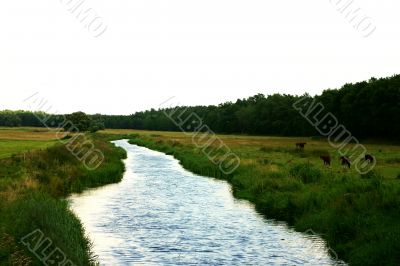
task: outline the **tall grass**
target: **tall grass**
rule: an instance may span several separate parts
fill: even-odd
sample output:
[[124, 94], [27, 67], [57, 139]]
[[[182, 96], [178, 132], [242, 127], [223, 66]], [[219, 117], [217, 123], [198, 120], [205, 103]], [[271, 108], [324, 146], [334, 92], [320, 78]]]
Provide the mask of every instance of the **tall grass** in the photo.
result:
[[185, 168], [199, 174], [207, 176], [226, 179], [231, 183], [235, 197], [247, 199], [254, 203], [257, 210], [269, 218], [286, 221], [300, 231], [311, 229], [321, 234], [340, 257], [352, 265], [400, 265], [400, 179], [387, 179], [377, 172], [371, 172], [367, 175], [361, 176], [355, 172], [344, 169], [339, 170], [320, 166], [322, 162], [317, 167], [312, 159], [321, 154], [330, 154], [326, 149], [316, 149], [309, 151], [296, 151], [287, 147], [276, 146], [272, 147], [263, 146], [250, 153], [248, 147], [242, 145], [236, 150], [242, 161], [240, 167], [230, 176], [223, 175], [216, 165], [211, 162], [203, 153], [190, 144], [178, 145], [172, 145], [167, 137], [135, 136], [129, 143], [143, 146], [170, 154], [177, 158]]
[[[20, 239], [32, 232], [39, 229], [52, 241], [52, 245], [62, 250], [66, 257], [77, 265], [92, 265], [96, 263], [96, 258], [91, 252], [91, 244], [85, 235], [81, 223], [69, 209], [66, 201], [58, 200], [45, 193], [38, 191], [32, 191], [25, 194], [17, 200], [6, 206], [2, 212], [3, 216], [1, 220], [1, 225], [6, 230], [7, 234], [13, 236], [14, 242], [18, 243]], [[25, 254], [30, 255], [32, 262], [36, 265], [43, 265], [40, 261], [32, 255], [29, 250], [25, 250]]]
[[21, 245], [20, 238], [35, 230], [39, 229], [54, 242], [55, 246], [61, 249], [71, 261], [77, 265], [95, 265], [95, 258], [91, 251], [91, 245], [80, 222], [68, 208], [68, 204], [63, 198], [72, 192], [79, 192], [87, 188], [120, 181], [124, 171], [124, 163], [120, 160], [127, 157], [125, 151], [116, 147], [107, 140], [92, 135], [92, 140], [96, 148], [101, 150], [105, 157], [101, 166], [94, 171], [90, 171], [69, 152], [65, 145], [60, 144], [41, 150], [32, 151], [23, 155], [15, 155], [10, 158], [0, 160], [0, 241], [0, 265], [23, 265], [29, 262], [35, 265], [42, 265], [35, 256]]

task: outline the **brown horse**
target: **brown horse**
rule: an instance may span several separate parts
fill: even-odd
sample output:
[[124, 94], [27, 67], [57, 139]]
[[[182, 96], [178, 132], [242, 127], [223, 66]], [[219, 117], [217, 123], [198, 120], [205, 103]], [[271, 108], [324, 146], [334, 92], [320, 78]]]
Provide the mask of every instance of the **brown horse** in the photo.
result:
[[298, 143], [294, 144], [297, 146], [295, 147], [301, 150], [303, 150], [305, 146], [307, 143], [303, 142]]
[[331, 165], [331, 158], [328, 154], [327, 156], [320, 156], [320, 157], [323, 161], [324, 165], [329, 166]]
[[370, 162], [368, 163], [372, 163], [374, 161], [374, 157], [372, 155], [368, 154], [366, 154], [364, 158], [364, 160]]
[[341, 163], [342, 166], [347, 165], [348, 169], [349, 167], [350, 169], [351, 163], [349, 158], [345, 156], [342, 156], [340, 157]]

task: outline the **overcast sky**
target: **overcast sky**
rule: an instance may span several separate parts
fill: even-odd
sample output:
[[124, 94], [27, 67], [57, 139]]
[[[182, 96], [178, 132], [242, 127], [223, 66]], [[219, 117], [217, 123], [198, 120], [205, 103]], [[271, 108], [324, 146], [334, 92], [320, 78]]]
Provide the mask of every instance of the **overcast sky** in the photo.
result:
[[[157, 107], [160, 103], [173, 96], [183, 105], [205, 105], [231, 101], [259, 93], [318, 94], [325, 89], [339, 87], [347, 82], [353, 82], [400, 73], [400, 2], [396, 0], [373, 1], [369, 0], [302, 0], [240, 0], [172, 0], [111, 0], [86, 0], [74, 9], [70, 6], [79, 0], [20, 0], [16, 1], [2, 1], [0, 5], [0, 86], [1, 90], [0, 109], [27, 109], [24, 99], [38, 91], [57, 111], [66, 113], [80, 110], [91, 113], [126, 114]], [[80, 22], [90, 7], [90, 14], [97, 14], [89, 28], [88, 18]], [[351, 3], [347, 9], [337, 11], [347, 3]], [[345, 14], [360, 9], [355, 13]]]

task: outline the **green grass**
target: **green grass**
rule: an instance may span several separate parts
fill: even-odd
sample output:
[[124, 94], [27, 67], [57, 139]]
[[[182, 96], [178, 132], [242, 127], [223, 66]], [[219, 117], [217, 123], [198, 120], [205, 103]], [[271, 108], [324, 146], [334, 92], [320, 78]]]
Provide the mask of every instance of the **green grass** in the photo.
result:
[[[249, 200], [254, 203], [257, 210], [268, 218], [286, 221], [300, 231], [311, 229], [320, 233], [341, 258], [353, 265], [399, 265], [400, 235], [400, 147], [391, 143], [383, 144], [369, 141], [366, 146], [369, 152], [375, 156], [378, 162], [373, 172], [362, 176], [353, 169], [345, 169], [340, 166], [337, 153], [322, 139], [223, 135], [218, 135], [241, 159], [240, 167], [231, 175], [223, 174], [192, 142], [191, 135], [175, 132], [124, 130], [107, 130], [97, 134], [89, 134], [106, 159], [101, 167], [94, 171], [89, 171], [69, 153], [65, 146], [55, 140], [56, 133], [44, 129], [30, 128], [0, 128], [0, 153], [7, 154], [0, 162], [0, 265], [22, 265], [29, 260], [35, 265], [41, 265], [30, 252], [20, 245], [19, 239], [25, 234], [39, 228], [78, 265], [89, 265], [94, 263], [94, 257], [90, 250], [90, 244], [78, 219], [66, 208], [66, 204], [62, 199], [70, 193], [105, 184], [117, 182], [121, 179], [124, 168], [121, 159], [125, 157], [124, 151], [113, 146], [108, 141], [130, 137], [131, 142], [170, 154], [179, 159], [184, 167], [198, 174], [227, 180], [231, 183], [235, 197]], [[332, 168], [324, 167], [318, 156], [329, 153], [332, 157]], [[307, 142], [304, 153], [294, 149], [294, 142]], [[34, 142], [34, 147], [22, 144]]]
[[14, 155], [28, 152], [33, 150], [44, 149], [58, 143], [57, 129], [38, 128], [32, 127], [22, 127], [16, 128], [4, 127], [0, 127], [0, 159], [10, 157]]
[[52, 242], [51, 249], [58, 248], [67, 255], [65, 256], [77, 265], [94, 265], [96, 262], [96, 258], [91, 252], [91, 243], [85, 235], [80, 222], [70, 210], [66, 201], [56, 199], [48, 194], [38, 191], [31, 191], [26, 193], [16, 201], [3, 208], [2, 213], [1, 224], [3, 227], [3, 240], [8, 236], [10, 245], [4, 246], [0, 246], [0, 257], [4, 263], [9, 262], [21, 265], [23, 261], [29, 261], [34, 265], [43, 265], [37, 258], [33, 257], [31, 253], [18, 243], [20, 239], [37, 229], [39, 229], [43, 232], [44, 236], [49, 238]]
[[10, 141], [10, 146], [15, 154], [11, 157], [0, 159], [0, 265], [25, 265], [29, 262], [34, 265], [43, 265], [40, 261], [19, 242], [21, 238], [30, 232], [39, 229], [77, 265], [94, 265], [96, 259], [91, 252], [91, 245], [79, 220], [72, 214], [63, 198], [73, 192], [80, 192], [87, 188], [100, 186], [105, 184], [119, 182], [124, 174], [124, 163], [120, 160], [127, 157], [124, 150], [116, 147], [108, 141], [114, 137], [102, 138], [96, 138], [96, 135], [88, 135], [94, 144], [95, 148], [101, 150], [104, 155], [105, 159], [100, 167], [93, 171], [89, 171], [70, 152], [64, 144], [60, 143], [36, 150], [18, 154], [18, 150], [25, 151], [20, 145], [20, 140]]
[[[340, 257], [352, 265], [400, 265], [400, 177], [400, 165], [397, 158], [400, 158], [400, 147], [395, 145], [372, 143], [366, 145], [369, 152], [377, 158], [378, 163], [373, 171], [366, 175], [360, 175], [354, 168], [348, 169], [342, 168], [335, 150], [322, 140], [306, 139], [307, 144], [305, 151], [296, 151], [294, 143], [305, 139], [270, 137], [219, 136], [241, 159], [240, 167], [233, 173], [229, 175], [224, 174], [192, 143], [191, 136], [180, 133], [168, 134], [146, 132], [131, 138], [131, 143], [170, 154], [177, 158], [185, 168], [198, 174], [225, 179], [231, 183], [234, 196], [252, 201], [257, 210], [268, 218], [286, 221], [300, 231], [311, 229], [321, 234]], [[332, 157], [332, 168], [325, 167], [318, 156], [329, 153]]]
[[57, 141], [51, 141], [53, 140], [48, 141], [28, 140], [1, 140], [0, 138], [0, 159], [10, 157], [14, 154], [24, 153], [33, 150], [41, 149], [49, 147], [57, 143]]

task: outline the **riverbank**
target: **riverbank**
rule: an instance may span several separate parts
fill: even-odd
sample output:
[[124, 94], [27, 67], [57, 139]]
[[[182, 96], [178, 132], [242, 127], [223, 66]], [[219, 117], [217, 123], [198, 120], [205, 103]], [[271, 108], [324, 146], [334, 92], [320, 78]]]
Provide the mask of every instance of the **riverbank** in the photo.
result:
[[[321, 234], [337, 255], [351, 265], [398, 265], [400, 258], [400, 230], [398, 223], [400, 216], [400, 163], [396, 158], [400, 157], [400, 146], [373, 144], [367, 145], [368, 150], [377, 158], [378, 163], [374, 170], [366, 175], [361, 175], [353, 169], [342, 168], [335, 152], [325, 141], [308, 139], [301, 139], [308, 143], [304, 151], [295, 150], [294, 144], [300, 139], [292, 138], [265, 137], [219, 136], [241, 160], [240, 168], [228, 175], [222, 173], [191, 141], [191, 136], [181, 133], [139, 132], [129, 142], [172, 155], [179, 160], [185, 168], [197, 174], [224, 179], [232, 185], [234, 196], [254, 203], [258, 211], [268, 217], [287, 222], [298, 230], [303, 232], [310, 229]], [[331, 168], [323, 167], [319, 154], [329, 154], [334, 158]]]
[[[22, 237], [38, 228], [77, 265], [89, 265], [95, 263], [95, 256], [91, 252], [91, 245], [85, 235], [80, 222], [69, 210], [63, 198], [70, 193], [81, 191], [89, 187], [95, 187], [121, 180], [124, 166], [120, 159], [125, 158], [125, 153], [111, 144], [111, 140], [130, 138], [132, 143], [174, 155], [186, 169], [198, 174], [227, 180], [232, 186], [235, 197], [249, 200], [254, 203], [259, 212], [271, 218], [288, 222], [301, 232], [311, 229], [321, 234], [340, 258], [353, 265], [397, 265], [400, 259], [398, 255], [400, 234], [398, 224], [400, 213], [400, 161], [400, 146], [374, 143], [367, 145], [368, 150], [377, 158], [378, 163], [373, 173], [362, 177], [354, 170], [343, 169], [339, 164], [335, 151], [325, 141], [309, 139], [223, 135], [218, 136], [241, 158], [240, 167], [231, 175], [224, 175], [200, 150], [195, 148], [189, 135], [177, 132], [166, 132], [119, 130], [108, 130], [97, 134], [87, 135], [104, 154], [106, 159], [100, 168], [94, 171], [89, 171], [60, 143], [44, 149], [17, 154], [0, 160], [0, 265], [8, 265], [14, 263], [18, 265], [41, 264], [32, 253], [19, 243]], [[334, 159], [332, 168], [324, 168], [318, 156], [322, 153], [330, 153]], [[295, 151], [294, 143], [304, 140], [308, 143], [304, 152]], [[25, 133], [19, 140], [28, 140]]]
[[[100, 137], [92, 133], [86, 137], [104, 156], [104, 160], [100, 167], [94, 170], [87, 169], [67, 148], [68, 138], [63, 143], [57, 142], [49, 147], [39, 150], [31, 150], [19, 154], [17, 149], [15, 154], [0, 160], [0, 265], [42, 265], [44, 257], [40, 257], [41, 251], [48, 254], [58, 248], [74, 265], [96, 265], [96, 257], [91, 251], [91, 244], [85, 233], [80, 221], [69, 209], [68, 205], [64, 198], [72, 192], [80, 192], [87, 188], [96, 187], [111, 183], [115, 183], [121, 180], [124, 170], [124, 165], [122, 161], [126, 156], [125, 150], [113, 146], [109, 141], [122, 136]], [[44, 250], [45, 245], [41, 246], [35, 251], [32, 245], [28, 250], [29, 244], [34, 245], [47, 238], [52, 243], [49, 249]], [[44, 238], [30, 238], [31, 242], [21, 244], [21, 239], [33, 232], [40, 232]], [[81, 149], [90, 148], [90, 143], [79, 143]], [[18, 146], [20, 142], [16, 140], [14, 145]]]
[[233, 196], [228, 182], [196, 175], [184, 169], [175, 158], [147, 148], [129, 144], [127, 140], [119, 140], [112, 143], [127, 150], [128, 158], [124, 161], [126, 168], [123, 179], [120, 183], [71, 195], [68, 199], [71, 208], [81, 221], [94, 243], [93, 250], [99, 257], [99, 261], [105, 265], [278, 265], [345, 265], [338, 261], [333, 261], [325, 248], [325, 241], [315, 235], [296, 232], [283, 223], [267, 220], [255, 210], [253, 205], [243, 200], [237, 200]]

